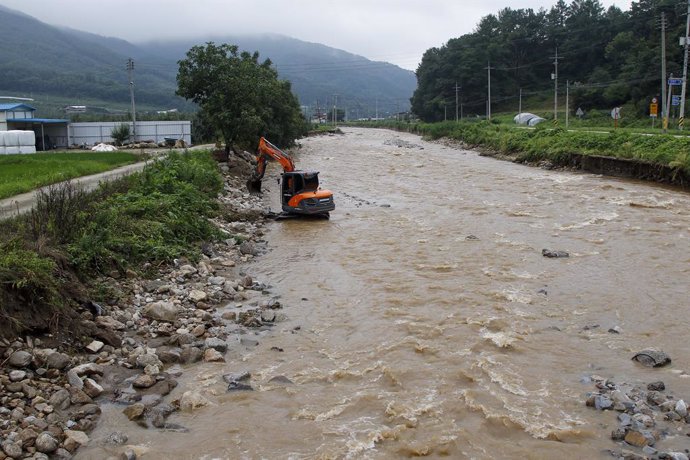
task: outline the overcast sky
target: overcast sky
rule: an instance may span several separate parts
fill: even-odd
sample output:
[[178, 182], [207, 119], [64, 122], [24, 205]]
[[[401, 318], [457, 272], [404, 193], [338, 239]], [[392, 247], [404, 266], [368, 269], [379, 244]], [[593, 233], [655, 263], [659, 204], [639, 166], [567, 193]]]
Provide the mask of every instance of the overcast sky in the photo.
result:
[[[442, 45], [449, 39], [472, 31], [482, 16], [494, 13], [505, 7], [518, 8], [549, 8], [557, 0], [270, 0], [0, 0], [0, 4], [33, 16], [44, 22], [136, 42], [158, 39], [244, 33], [277, 33], [308, 41], [320, 43], [364, 56], [370, 59], [390, 62], [414, 71], [424, 52], [429, 48]], [[607, 7], [614, 4], [624, 10], [629, 9], [630, 0], [602, 0], [602, 4]]]

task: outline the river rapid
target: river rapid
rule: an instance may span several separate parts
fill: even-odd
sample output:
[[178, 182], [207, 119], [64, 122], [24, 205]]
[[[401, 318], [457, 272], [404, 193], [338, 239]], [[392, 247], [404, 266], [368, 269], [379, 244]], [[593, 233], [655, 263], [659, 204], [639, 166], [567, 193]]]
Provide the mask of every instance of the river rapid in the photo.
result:
[[[618, 413], [585, 407], [587, 393], [594, 390], [590, 375], [641, 385], [663, 379], [669, 394], [690, 399], [690, 355], [688, 351], [690, 266], [690, 195], [651, 184], [570, 172], [543, 170], [482, 157], [475, 153], [421, 140], [419, 136], [383, 130], [345, 128], [345, 134], [307, 138], [296, 155], [299, 168], [319, 170], [323, 188], [333, 190], [337, 207], [329, 220], [285, 220], [270, 224], [266, 239], [269, 250], [247, 269], [279, 296], [287, 319], [258, 337], [257, 347], [231, 347], [225, 364], [198, 364], [186, 369], [178, 391], [199, 388], [212, 404], [193, 413], [177, 413], [169, 419], [191, 430], [183, 433], [139, 429], [121, 415], [121, 407], [107, 407], [95, 436], [116, 429], [127, 432], [131, 443], [146, 446], [145, 458], [255, 459], [397, 458], [415, 456], [486, 459], [606, 458], [618, 446], [610, 437]], [[630, 360], [635, 352], [648, 347], [661, 348], [673, 358], [671, 366], [651, 369]], [[250, 371], [255, 392], [226, 392], [221, 374]], [[661, 440], [656, 447], [680, 450], [690, 447], [689, 428]], [[276, 182], [265, 181], [265, 201], [278, 211]], [[544, 248], [569, 252], [570, 258], [551, 259], [541, 256]]]

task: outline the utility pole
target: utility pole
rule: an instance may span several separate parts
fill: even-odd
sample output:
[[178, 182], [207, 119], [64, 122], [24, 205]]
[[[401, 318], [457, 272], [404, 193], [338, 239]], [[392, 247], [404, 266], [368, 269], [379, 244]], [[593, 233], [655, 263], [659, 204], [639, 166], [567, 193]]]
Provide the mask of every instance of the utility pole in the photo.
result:
[[558, 97], [558, 60], [563, 58], [558, 56], [558, 50], [556, 47], [555, 56], [550, 57], [554, 59], [555, 71], [552, 77], [554, 80], [554, 122], [558, 123], [557, 122]]
[[375, 118], [377, 121], [379, 117], [378, 110], [378, 98], [376, 98], [375, 101]]
[[492, 67], [490, 65], [490, 61], [488, 61], [487, 69], [488, 75], [487, 77], [488, 81], [488, 91], [487, 110], [486, 112], [487, 116], [487, 120], [491, 120], [491, 71]]
[[685, 104], [687, 81], [688, 53], [688, 49], [690, 37], [690, 0], [688, 0], [688, 7], [686, 23], [686, 32], [683, 40], [684, 42], [684, 51], [683, 78], [681, 96], [680, 108], [680, 112], [678, 122], [678, 128], [682, 131], [684, 126]]
[[566, 111], [565, 116], [566, 130], [568, 129], [569, 125], [569, 80], [567, 80], [566, 85]]
[[459, 106], [458, 102], [459, 98], [458, 96], [460, 87], [458, 85], [456, 80], [454, 90], [455, 88], [455, 121], [457, 122], [459, 121], [458, 116], [458, 110]]
[[668, 126], [668, 112], [669, 110], [666, 99], [667, 72], [666, 67], [666, 33], [666, 20], [665, 13], [661, 12], [661, 47], [662, 61], [661, 78], [662, 94], [661, 99], [662, 108], [661, 112], [662, 120], [662, 131], [666, 134]]
[[129, 80], [130, 92], [132, 111], [133, 135], [133, 140], [136, 141], [136, 114], [134, 94], [134, 84], [133, 79], [134, 63], [133, 59], [129, 58], [127, 63], [127, 67]]
[[519, 116], [522, 112], [522, 88], [520, 88], [519, 91], [519, 109], [518, 114]]
[[333, 94], [334, 98], [333, 115], [333, 119], [334, 127], [337, 127], [337, 99], [338, 95], [337, 94]]
[[[665, 120], [665, 124], [668, 128], [669, 120], [670, 120], [671, 104], [673, 90], [673, 86], [669, 84], [668, 89], [666, 104], [667, 112]], [[671, 73], [669, 77], [669, 79], [673, 79], [673, 73]]]
[[444, 100], [444, 121], [447, 121], [447, 104]]

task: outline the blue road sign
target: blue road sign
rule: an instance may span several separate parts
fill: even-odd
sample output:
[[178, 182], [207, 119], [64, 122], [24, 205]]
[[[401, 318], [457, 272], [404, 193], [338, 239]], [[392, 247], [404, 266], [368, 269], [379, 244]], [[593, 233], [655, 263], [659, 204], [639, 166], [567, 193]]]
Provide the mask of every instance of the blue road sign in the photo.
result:
[[672, 98], [672, 106], [679, 106], [681, 101], [681, 96], [679, 95], [673, 95]]
[[681, 78], [675, 78], [671, 79], [668, 79], [668, 85], [671, 86], [681, 86], [683, 81], [683, 79]]

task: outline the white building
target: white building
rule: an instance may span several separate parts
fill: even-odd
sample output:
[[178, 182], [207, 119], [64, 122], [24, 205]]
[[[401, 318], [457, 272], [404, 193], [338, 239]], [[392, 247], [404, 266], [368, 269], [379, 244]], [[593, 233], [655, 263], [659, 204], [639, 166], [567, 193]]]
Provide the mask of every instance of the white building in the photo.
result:
[[33, 131], [36, 139], [36, 150], [47, 150], [55, 148], [66, 148], [68, 145], [68, 128], [69, 120], [57, 119], [35, 118], [34, 113], [36, 109], [26, 104], [20, 103], [2, 103], [0, 106], [0, 131], [11, 131], [16, 130]]

